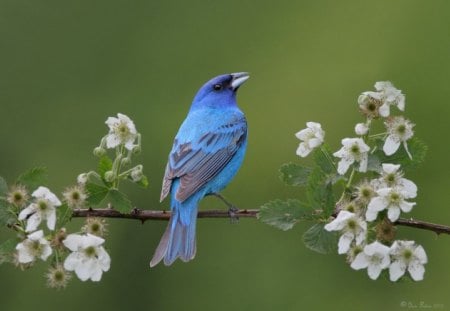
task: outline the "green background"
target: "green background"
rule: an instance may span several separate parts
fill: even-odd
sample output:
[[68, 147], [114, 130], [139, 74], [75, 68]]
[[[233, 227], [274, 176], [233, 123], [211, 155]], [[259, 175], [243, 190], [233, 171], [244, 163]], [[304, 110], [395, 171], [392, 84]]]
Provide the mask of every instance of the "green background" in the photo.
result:
[[[278, 167], [285, 162], [305, 163], [294, 154], [299, 141], [293, 135], [311, 120], [321, 122], [327, 133], [326, 139], [333, 150], [337, 150], [343, 137], [353, 136], [354, 124], [363, 120], [356, 108], [356, 99], [360, 92], [372, 89], [375, 81], [390, 80], [407, 95], [406, 115], [416, 123], [415, 133], [429, 145], [427, 163], [408, 175], [419, 187], [418, 205], [409, 216], [450, 225], [448, 152], [450, 80], [450, 2], [443, 0], [317, 1], [158, 1], [82, 0], [78, 1], [0, 0], [0, 174], [10, 181], [30, 166], [48, 166], [51, 190], [59, 193], [74, 182], [79, 173], [95, 168], [96, 160], [91, 151], [107, 131], [104, 120], [120, 111], [130, 116], [143, 136], [143, 154], [139, 157], [150, 180], [149, 190], [127, 188], [129, 195], [140, 209], [167, 209], [168, 203], [159, 203], [160, 186], [167, 155], [178, 127], [184, 118], [196, 90], [208, 79], [218, 74], [249, 70], [252, 78], [240, 89], [238, 99], [249, 121], [249, 141], [247, 157], [241, 170], [224, 194], [240, 208], [256, 208], [273, 198], [303, 197], [300, 190], [284, 186], [278, 179]], [[230, 225], [227, 219], [200, 219], [198, 225], [198, 253], [194, 261], [149, 269], [148, 264], [166, 224], [162, 222], [110, 221], [107, 245], [112, 258], [112, 267], [99, 283], [72, 281], [66, 290], [57, 291], [45, 288], [45, 264], [40, 264], [24, 272], [7, 265], [0, 266], [0, 310], [342, 310], [401, 310], [403, 301], [411, 306], [423, 303], [435, 309], [450, 309], [450, 238], [429, 232], [400, 228], [398, 237], [415, 240], [425, 246], [429, 258], [424, 281], [392, 283], [384, 279], [371, 281], [364, 271], [352, 271], [342, 256], [317, 254], [303, 247], [301, 236], [309, 224], [300, 224], [290, 231], [282, 232], [252, 219], [242, 219], [238, 225]], [[224, 208], [216, 199], [204, 199], [201, 208]], [[69, 228], [75, 231], [82, 225], [82, 220], [73, 220]]]

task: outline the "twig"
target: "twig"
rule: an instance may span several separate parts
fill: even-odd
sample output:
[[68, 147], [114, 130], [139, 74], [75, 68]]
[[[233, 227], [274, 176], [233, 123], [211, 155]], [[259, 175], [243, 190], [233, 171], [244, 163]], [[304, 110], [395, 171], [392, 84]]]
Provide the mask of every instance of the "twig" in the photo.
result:
[[[144, 222], [147, 220], [169, 220], [171, 213], [170, 211], [145, 210], [135, 209], [130, 213], [121, 213], [113, 209], [78, 209], [73, 211], [72, 217], [97, 217], [112, 218], [135, 219]], [[450, 235], [450, 226], [441, 225], [419, 220], [399, 218], [394, 224], [397, 225], [411, 227], [435, 232], [437, 235], [442, 233]], [[198, 218], [230, 218], [228, 211], [224, 210], [207, 210], [198, 212]], [[256, 218], [259, 211], [258, 209], [241, 209], [235, 212], [235, 216], [242, 218]]]
[[[78, 209], [73, 211], [72, 217], [93, 217], [116, 218], [120, 218], [141, 220], [143, 222], [147, 220], [168, 220], [171, 215], [171, 211], [143, 210], [137, 209], [133, 209], [131, 213], [125, 214], [113, 209]], [[204, 211], [198, 211], [198, 218], [230, 218], [228, 211], [220, 210], [208, 210]], [[255, 209], [242, 209], [235, 212], [235, 216], [242, 218], [255, 218], [259, 210]]]

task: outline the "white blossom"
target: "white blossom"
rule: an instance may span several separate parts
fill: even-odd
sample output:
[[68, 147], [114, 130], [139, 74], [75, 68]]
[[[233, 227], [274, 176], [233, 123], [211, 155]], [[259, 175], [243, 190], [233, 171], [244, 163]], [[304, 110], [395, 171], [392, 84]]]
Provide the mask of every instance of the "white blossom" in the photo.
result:
[[417, 195], [417, 187], [414, 182], [410, 180], [403, 177], [403, 173], [400, 169], [400, 165], [386, 163], [382, 165], [382, 170], [381, 177], [372, 181], [372, 183], [377, 189], [386, 188], [391, 188], [395, 187], [400, 190], [406, 192], [409, 198], [415, 198]]
[[391, 188], [381, 188], [376, 191], [377, 195], [376, 197], [372, 198], [368, 205], [366, 213], [366, 221], [372, 221], [376, 219], [379, 212], [386, 209], [389, 211], [387, 215], [390, 221], [395, 222], [399, 218], [401, 211], [406, 212], [410, 212], [413, 207], [416, 203], [407, 201], [405, 200], [411, 198], [411, 193], [397, 187]]
[[306, 122], [307, 128], [304, 129], [296, 133], [296, 137], [302, 141], [297, 149], [296, 154], [302, 157], [306, 157], [313, 149], [319, 146], [323, 143], [325, 133], [322, 129], [320, 123], [312, 122]]
[[126, 149], [132, 150], [134, 146], [134, 142], [137, 137], [137, 131], [135, 127], [134, 122], [127, 116], [123, 114], [117, 113], [118, 118], [113, 117], [109, 117], [105, 122], [108, 126], [110, 130], [106, 138], [106, 148], [114, 148], [120, 144], [124, 144]]
[[353, 213], [344, 210], [339, 212], [339, 213], [335, 219], [323, 227], [328, 231], [340, 231], [342, 235], [341, 236], [338, 243], [338, 253], [341, 254], [347, 253], [349, 251], [351, 243], [355, 240], [356, 245], [360, 245], [365, 240], [366, 234], [367, 225], [365, 221]]
[[396, 281], [405, 274], [407, 269], [413, 280], [418, 281], [423, 280], [423, 276], [425, 271], [424, 266], [428, 261], [427, 256], [422, 246], [418, 245], [413, 241], [395, 241], [390, 249], [390, 253], [392, 257], [393, 261], [389, 267], [390, 277], [390, 281]]
[[381, 95], [381, 99], [383, 103], [379, 109], [379, 112], [382, 117], [388, 117], [390, 114], [390, 106], [395, 104], [399, 110], [404, 111], [405, 107], [405, 97], [403, 93], [399, 90], [394, 87], [391, 82], [387, 81], [381, 81], [375, 83], [375, 88]]
[[88, 233], [87, 235], [70, 234], [63, 242], [66, 247], [73, 252], [65, 259], [64, 268], [69, 271], [74, 271], [80, 280], [85, 281], [89, 279], [93, 281], [100, 281], [103, 272], [109, 271], [111, 261], [110, 257], [102, 245], [105, 240], [97, 236]]
[[338, 151], [333, 154], [336, 157], [342, 158], [338, 164], [338, 174], [344, 175], [347, 171], [350, 166], [355, 162], [359, 162], [359, 166], [358, 170], [361, 172], [366, 172], [367, 170], [369, 146], [365, 144], [361, 138], [343, 138], [342, 143], [343, 147]]
[[28, 235], [27, 239], [26, 239], [17, 245], [16, 248], [18, 255], [18, 263], [27, 263], [34, 262], [35, 258], [39, 258], [45, 261], [52, 253], [52, 250], [48, 241], [44, 237], [43, 231], [39, 230]]
[[382, 270], [388, 267], [390, 263], [390, 259], [389, 254], [390, 248], [376, 241], [370, 244], [369, 244], [364, 247], [363, 251], [356, 255], [356, 256], [351, 264], [351, 268], [358, 270], [367, 268], [369, 277], [373, 280], [377, 279], [380, 274]]
[[355, 132], [356, 134], [361, 136], [362, 135], [366, 135], [368, 132], [369, 128], [367, 124], [365, 123], [357, 123], [355, 127]]
[[382, 94], [379, 92], [366, 91], [368, 92], [363, 92], [358, 98], [358, 103], [360, 111], [366, 116], [371, 119], [379, 117], [379, 108], [382, 104], [381, 97]]
[[28, 216], [26, 230], [28, 232], [35, 231], [43, 220], [47, 220], [47, 226], [50, 230], [54, 230], [56, 222], [56, 207], [61, 205], [61, 203], [57, 197], [47, 188], [41, 186], [31, 194], [35, 198], [34, 202], [20, 212], [18, 219], [21, 220], [25, 220]]
[[404, 147], [410, 158], [412, 158], [407, 146], [407, 140], [413, 137], [414, 133], [413, 130], [414, 124], [407, 120], [401, 116], [397, 116], [399, 117], [394, 117], [384, 122], [388, 132], [388, 135], [383, 146], [383, 150], [386, 155], [391, 155], [395, 153], [398, 149], [401, 143], [402, 143]]

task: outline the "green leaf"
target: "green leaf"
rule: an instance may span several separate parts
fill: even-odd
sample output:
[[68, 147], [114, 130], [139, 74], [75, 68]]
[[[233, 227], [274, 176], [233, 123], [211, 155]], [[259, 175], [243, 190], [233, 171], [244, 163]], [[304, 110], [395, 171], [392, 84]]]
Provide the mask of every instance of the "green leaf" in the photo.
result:
[[332, 233], [324, 229], [324, 224], [316, 224], [308, 229], [303, 235], [303, 241], [306, 247], [314, 251], [322, 254], [326, 254], [336, 252], [337, 241], [337, 237], [335, 233]]
[[100, 158], [98, 166], [98, 171], [103, 180], [104, 178], [104, 176], [106, 172], [112, 170], [113, 163], [111, 159], [106, 155], [105, 155]]
[[107, 187], [90, 182], [88, 182], [85, 187], [88, 194], [87, 202], [92, 206], [96, 206], [100, 204], [104, 200], [110, 190]]
[[111, 189], [108, 194], [107, 198], [108, 202], [112, 205], [112, 207], [122, 213], [128, 213], [132, 210], [132, 206], [131, 202], [124, 193], [120, 192], [119, 191], [115, 189]]
[[324, 190], [324, 196], [322, 200], [322, 208], [324, 213], [322, 214], [326, 217], [332, 215], [335, 209], [336, 204], [331, 183], [327, 183]]
[[292, 163], [288, 163], [282, 165], [280, 169], [280, 176], [281, 180], [285, 182], [287, 185], [294, 186], [304, 186], [307, 182], [308, 176], [312, 170], [311, 168], [296, 164]]
[[14, 215], [10, 210], [8, 204], [4, 201], [0, 201], [0, 225], [1, 227], [9, 225], [13, 225], [17, 220], [17, 216]]
[[57, 217], [58, 221], [57, 222], [58, 228], [62, 228], [66, 223], [70, 221], [73, 213], [72, 207], [71, 209], [66, 203], [63, 203], [57, 210]]
[[0, 196], [4, 196], [8, 191], [8, 186], [4, 178], [0, 177]]
[[138, 185], [144, 188], [147, 188], [149, 184], [148, 179], [145, 175], [143, 175], [140, 181], [136, 183]]
[[285, 231], [291, 229], [295, 224], [301, 220], [308, 220], [314, 218], [313, 214], [313, 210], [306, 204], [294, 199], [292, 199], [285, 201], [279, 200], [275, 200], [262, 205], [258, 214], [258, 219], [265, 223]]
[[402, 144], [399, 148], [397, 152], [390, 156], [386, 156], [383, 151], [383, 141], [381, 140], [378, 141], [378, 148], [374, 154], [378, 159], [381, 163], [385, 163], [400, 164], [403, 170], [409, 170], [417, 168], [424, 160], [428, 149], [427, 145], [418, 138], [415, 137], [407, 141], [408, 150], [409, 150], [412, 157], [411, 159]]
[[325, 174], [334, 174], [336, 173], [336, 169], [334, 165], [334, 163], [332, 159], [330, 150], [326, 147], [324, 145], [325, 152], [324, 150], [323, 152], [321, 148], [316, 149], [313, 154], [314, 160], [317, 166], [319, 166]]
[[47, 183], [47, 169], [44, 167], [37, 167], [27, 171], [18, 177], [17, 183], [21, 184], [27, 187], [29, 191], [33, 191], [40, 186], [45, 186]]
[[15, 250], [16, 244], [17, 244], [15, 239], [10, 239], [0, 244], [0, 264], [1, 264], [14, 261], [14, 256], [13, 254]]

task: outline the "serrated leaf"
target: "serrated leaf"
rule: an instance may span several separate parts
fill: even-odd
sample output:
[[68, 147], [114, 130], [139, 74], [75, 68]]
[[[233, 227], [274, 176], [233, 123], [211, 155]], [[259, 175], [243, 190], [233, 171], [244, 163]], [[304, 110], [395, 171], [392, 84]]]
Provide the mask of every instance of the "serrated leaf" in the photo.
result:
[[314, 251], [322, 254], [326, 254], [336, 252], [337, 244], [337, 238], [336, 234], [330, 232], [324, 229], [324, 224], [316, 224], [308, 229], [303, 235], [303, 241], [306, 247]]
[[288, 163], [282, 165], [280, 169], [280, 179], [288, 185], [293, 186], [303, 186], [307, 184], [308, 176], [312, 170], [311, 168], [300, 165], [293, 163]]
[[4, 196], [8, 191], [8, 186], [4, 178], [2, 177], [0, 177], [0, 196]]
[[111, 189], [108, 193], [107, 200], [112, 206], [113, 208], [122, 213], [128, 213], [132, 210], [132, 206], [131, 202], [124, 193], [120, 192], [119, 191], [115, 189]]
[[325, 153], [319, 148], [315, 150], [313, 154], [314, 160], [314, 161], [318, 167], [319, 166], [325, 174], [331, 174], [336, 172], [336, 169], [333, 162], [332, 163], [331, 152], [325, 147], [323, 147], [329, 156], [328, 158]]
[[57, 222], [58, 228], [59, 228], [63, 227], [66, 223], [70, 221], [73, 213], [72, 207], [71, 209], [66, 203], [63, 203], [57, 210], [57, 217], [58, 221]]
[[6, 263], [9, 262], [13, 262], [14, 258], [13, 254], [15, 250], [15, 248], [17, 244], [15, 239], [10, 239], [0, 244], [0, 264]]
[[85, 187], [88, 195], [88, 197], [86, 201], [92, 206], [96, 206], [100, 204], [105, 198], [108, 194], [109, 190], [107, 187], [90, 182], [88, 182]]
[[258, 219], [265, 223], [285, 231], [291, 229], [298, 222], [302, 220], [308, 220], [313, 218], [313, 210], [309, 206], [304, 203], [294, 199], [292, 199], [285, 201], [279, 200], [275, 200], [262, 205], [258, 214]]
[[399, 148], [397, 152], [390, 156], [385, 155], [383, 151], [383, 141], [381, 140], [378, 141], [378, 148], [374, 154], [378, 158], [381, 163], [385, 163], [400, 164], [402, 169], [405, 170], [413, 169], [419, 166], [425, 159], [428, 148], [425, 143], [415, 137], [407, 141], [407, 146], [412, 158], [410, 158], [402, 144]]
[[17, 183], [21, 184], [27, 187], [29, 191], [33, 191], [40, 186], [45, 186], [47, 183], [47, 169], [44, 167], [37, 167], [27, 171], [18, 177]]

